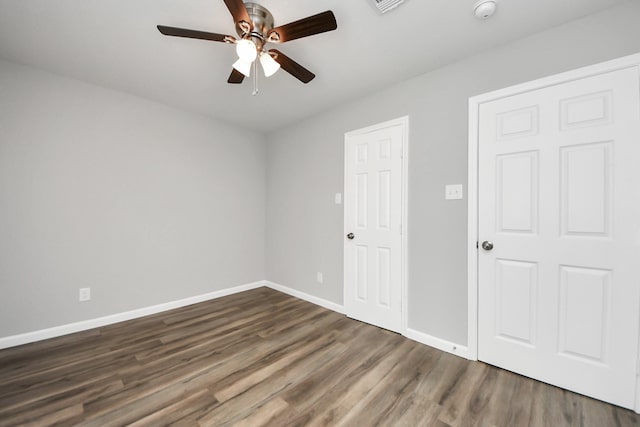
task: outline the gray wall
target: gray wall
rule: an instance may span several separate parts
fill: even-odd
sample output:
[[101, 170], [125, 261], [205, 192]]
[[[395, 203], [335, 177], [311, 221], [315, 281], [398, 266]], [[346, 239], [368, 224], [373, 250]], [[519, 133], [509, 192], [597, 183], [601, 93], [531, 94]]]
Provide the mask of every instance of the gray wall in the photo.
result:
[[[6, 62], [0, 62], [0, 337], [61, 325], [189, 297], [264, 279], [265, 144], [262, 136], [144, 100]], [[78, 303], [79, 287], [91, 287], [92, 301]]]
[[[612, 58], [640, 51], [640, 3], [636, 1], [489, 51], [378, 92], [268, 136], [266, 148], [263, 136], [144, 100], [0, 60], [0, 337], [27, 332], [158, 304], [264, 279], [342, 304], [342, 275], [343, 209], [333, 202], [334, 194], [343, 191], [343, 133], [403, 115], [410, 115], [409, 216], [409, 327], [460, 344], [466, 343], [466, 201], [443, 201], [444, 184], [467, 182], [467, 101], [469, 96]], [[77, 300], [79, 287], [92, 287], [92, 301], [80, 304]], [[324, 272], [324, 285], [314, 282], [317, 271]]]
[[[467, 282], [466, 265], [467, 201], [444, 201], [444, 184], [464, 183], [466, 192], [467, 164], [468, 98], [481, 93], [640, 51], [640, 2], [629, 3], [486, 52], [397, 85], [270, 135], [268, 141], [267, 238], [266, 255], [267, 279], [333, 302], [342, 303], [343, 237], [343, 209], [333, 203], [334, 193], [343, 191], [343, 141], [345, 132], [406, 115], [410, 116], [409, 217], [409, 327], [430, 335], [464, 345], [467, 341]], [[324, 285], [317, 284], [314, 277], [318, 270], [325, 274]]]

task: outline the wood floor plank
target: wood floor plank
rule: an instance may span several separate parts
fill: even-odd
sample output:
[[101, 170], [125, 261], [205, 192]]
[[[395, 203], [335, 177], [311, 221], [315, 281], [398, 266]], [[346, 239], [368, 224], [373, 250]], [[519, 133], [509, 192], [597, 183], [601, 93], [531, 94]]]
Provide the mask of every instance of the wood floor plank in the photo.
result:
[[322, 426], [335, 425], [348, 415], [354, 406], [368, 395], [385, 377], [392, 368], [398, 363], [398, 359], [408, 352], [413, 343], [404, 340], [400, 345], [393, 348], [389, 354], [375, 365], [370, 367], [367, 371], [356, 380], [349, 384], [347, 388], [343, 389], [339, 395], [334, 395], [331, 400], [333, 404], [308, 422], [308, 426]]
[[269, 363], [257, 369], [250, 374], [246, 375], [223, 388], [216, 391], [215, 396], [220, 402], [224, 402], [244, 392], [248, 389], [270, 377], [293, 364], [298, 360], [309, 356], [316, 352], [321, 351], [329, 345], [335, 342], [335, 338], [330, 334], [323, 334], [323, 335], [292, 351], [288, 351], [284, 354], [281, 354], [279, 358], [272, 358]]
[[51, 413], [41, 419], [35, 419], [22, 425], [30, 427], [36, 427], [41, 426], [46, 423], [47, 424], [59, 424], [64, 422], [68, 422], [77, 417], [83, 413], [83, 409], [81, 404], [75, 404], [66, 407], [57, 411]]
[[464, 368], [460, 370], [461, 374], [454, 387], [450, 387], [447, 398], [440, 397], [439, 401], [442, 407], [441, 413], [438, 419], [445, 423], [455, 427], [459, 425], [463, 418], [462, 415], [466, 413], [472, 405], [471, 402], [475, 395], [483, 377], [489, 367], [482, 363], [466, 363]]
[[284, 294], [264, 287], [238, 294], [100, 328], [0, 351], [0, 426], [103, 426], [210, 426], [324, 426], [535, 427], [640, 427], [640, 416], [628, 410], [594, 400], [478, 362], [470, 362]]
[[[234, 421], [232, 425], [238, 427], [256, 427], [272, 425], [272, 419], [278, 414], [284, 411], [288, 408], [288, 404], [280, 397], [273, 398], [257, 408], [248, 415], [242, 419], [237, 421]], [[232, 424], [226, 423], [224, 424], [210, 423], [199, 421], [200, 425], [213, 427], [220, 426], [226, 426]]]
[[[518, 400], [515, 393], [518, 386], [522, 384], [523, 378], [513, 373], [503, 370], [499, 370], [489, 403], [488, 408], [484, 415], [483, 420], [493, 425], [506, 425], [510, 422], [515, 422], [510, 414], [511, 410], [514, 406], [514, 402]], [[526, 426], [526, 415], [528, 415], [530, 408], [527, 408], [525, 418], [521, 418], [518, 424], [511, 424], [515, 427]], [[500, 405], [500, 403], [509, 403], [505, 405]]]
[[335, 394], [339, 387], [348, 383], [347, 376], [357, 377], [356, 370], [364, 371], [365, 362], [361, 360], [364, 347], [368, 349], [367, 343], [374, 349], [376, 345], [381, 346], [367, 356], [366, 366], [371, 366], [373, 360], [379, 360], [393, 348], [393, 344], [382, 344], [379, 339], [381, 334], [379, 330], [359, 322], [349, 322], [354, 330], [362, 331], [357, 340], [349, 344], [343, 343], [345, 349], [344, 353], [323, 365], [318, 367], [286, 390], [281, 391], [281, 396], [290, 404], [290, 411], [281, 414], [274, 421], [274, 425], [305, 425], [318, 413], [335, 400], [328, 395], [330, 393]]
[[[191, 417], [195, 417], [199, 418], [205, 410], [220, 405], [209, 390], [204, 389], [186, 396], [186, 397], [166, 406], [159, 410], [151, 413], [129, 424], [129, 427], [142, 427], [152, 425], [171, 425], [181, 423]], [[195, 424], [195, 419], [190, 423]]]
[[114, 381], [101, 383], [95, 382], [89, 387], [72, 389], [49, 398], [43, 398], [38, 400], [8, 408], [3, 407], [3, 411], [0, 414], [0, 425], [3, 425], [2, 419], [12, 420], [13, 425], [20, 425], [37, 421], [42, 425], [46, 425], [49, 423], [44, 422], [50, 415], [69, 407], [80, 405], [97, 395], [123, 389], [123, 385], [120, 379]]
[[[440, 351], [425, 346], [420, 360], [414, 366], [403, 362], [405, 380], [401, 381], [394, 381], [391, 385], [394, 389], [387, 398], [386, 408], [379, 416], [374, 425], [386, 426], [407, 423], [409, 425], [428, 425], [435, 422], [442, 410], [442, 406], [426, 399], [419, 393], [420, 387], [426, 377], [439, 359]], [[382, 401], [381, 406], [386, 405]]]
[[299, 384], [284, 393], [283, 398], [296, 408], [297, 416], [287, 414], [287, 418], [281, 421], [281, 425], [303, 426], [311, 424], [325, 413], [329, 412], [332, 406], [339, 404], [342, 398], [347, 395], [353, 383], [378, 364], [398, 346], [400, 341], [395, 337], [383, 334], [377, 329], [372, 330], [366, 325], [372, 333], [370, 337], [370, 346], [364, 346], [361, 340], [351, 346], [347, 356], [331, 364], [326, 365], [326, 369], [321, 369]]
[[382, 380], [377, 383], [365, 396], [357, 400], [349, 412], [335, 424], [342, 427], [360, 423], [371, 426], [377, 425], [391, 413], [401, 398], [405, 389], [412, 386], [412, 381], [417, 375], [416, 367], [428, 364], [431, 355], [428, 349], [421, 347], [414, 347], [401, 357], [390, 368]]
[[431, 427], [439, 425], [442, 427], [452, 427], [448, 424], [441, 422], [438, 418], [443, 408], [436, 403], [423, 399], [416, 399], [412, 396], [403, 400], [399, 410], [394, 413], [390, 413], [386, 418], [380, 420], [376, 425], [383, 426], [390, 425], [400, 427]]
[[[198, 421], [204, 424], [224, 424], [232, 421], [238, 417], [246, 416], [256, 408], [262, 405], [265, 401], [281, 395], [286, 389], [303, 380], [315, 369], [321, 367], [329, 361], [337, 357], [347, 349], [344, 345], [335, 341], [314, 352], [303, 356], [278, 371], [243, 390], [234, 390], [235, 394], [228, 399], [223, 401], [223, 405], [211, 411]], [[217, 392], [215, 396], [220, 400]]]

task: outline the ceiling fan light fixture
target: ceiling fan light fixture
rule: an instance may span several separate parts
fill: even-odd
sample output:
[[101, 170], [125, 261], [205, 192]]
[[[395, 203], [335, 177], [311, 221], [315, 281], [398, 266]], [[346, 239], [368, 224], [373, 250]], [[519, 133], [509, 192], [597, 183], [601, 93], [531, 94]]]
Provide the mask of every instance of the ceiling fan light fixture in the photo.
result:
[[233, 68], [235, 69], [247, 77], [250, 77], [250, 73], [252, 64], [252, 61], [245, 61], [244, 59], [240, 58], [233, 64]]
[[[239, 38], [230, 35], [161, 25], [157, 25], [157, 29], [162, 35], [212, 41], [235, 45], [238, 60], [233, 64], [233, 69], [226, 82], [232, 84], [240, 84], [247, 77], [253, 77], [254, 89], [254, 94], [257, 93], [258, 74], [257, 69], [258, 65], [256, 59], [260, 58], [261, 65], [267, 78], [276, 73], [280, 68], [304, 84], [308, 83], [316, 77], [313, 73], [278, 50], [264, 47], [268, 43], [283, 43], [335, 30], [337, 26], [336, 18], [333, 12], [329, 10], [275, 27], [273, 16], [266, 8], [249, 0], [223, 0], [231, 15]], [[401, 3], [406, 0], [369, 0], [386, 4], [390, 2]]]
[[253, 62], [257, 56], [257, 50], [256, 46], [253, 41], [246, 39], [242, 39], [237, 42], [236, 47], [236, 52], [239, 58], [249, 63]]
[[280, 69], [281, 65], [276, 61], [273, 58], [269, 53], [263, 52], [260, 56], [260, 62], [262, 66], [265, 76], [269, 77], [276, 73]]

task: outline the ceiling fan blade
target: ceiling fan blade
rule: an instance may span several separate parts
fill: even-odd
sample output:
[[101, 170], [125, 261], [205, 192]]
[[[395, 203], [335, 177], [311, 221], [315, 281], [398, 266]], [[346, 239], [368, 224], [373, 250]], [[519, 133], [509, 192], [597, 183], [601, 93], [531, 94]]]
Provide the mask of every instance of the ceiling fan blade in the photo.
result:
[[337, 24], [335, 16], [332, 11], [327, 11], [315, 15], [274, 28], [268, 32], [268, 42], [281, 43], [333, 30], [337, 29]]
[[248, 25], [249, 31], [253, 28], [253, 24], [245, 5], [242, 0], [224, 0], [227, 7], [233, 17], [235, 23], [244, 22]]
[[272, 56], [274, 60], [280, 64], [281, 68], [298, 79], [305, 84], [308, 83], [315, 78], [315, 74], [285, 55], [276, 49], [272, 49], [268, 51]]
[[157, 27], [160, 32], [165, 35], [206, 40], [221, 42], [232, 43], [236, 41], [235, 37], [228, 35], [219, 34], [187, 29], [158, 25]]
[[245, 76], [234, 68], [231, 73], [227, 81], [228, 83], [233, 84], [239, 84], [243, 82]]

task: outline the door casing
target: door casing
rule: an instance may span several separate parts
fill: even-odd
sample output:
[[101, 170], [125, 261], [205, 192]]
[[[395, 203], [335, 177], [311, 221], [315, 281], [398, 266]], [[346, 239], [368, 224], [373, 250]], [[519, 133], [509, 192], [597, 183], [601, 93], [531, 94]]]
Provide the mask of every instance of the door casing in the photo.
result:
[[[468, 281], [468, 356], [469, 360], [478, 360], [478, 269], [479, 216], [478, 189], [479, 175], [478, 177], [479, 112], [481, 104], [539, 89], [589, 77], [622, 69], [636, 68], [640, 77], [640, 54], [635, 54], [594, 65], [585, 67], [476, 96], [469, 98], [469, 130], [468, 153], [468, 261], [467, 269]], [[635, 411], [640, 414], [640, 372], [636, 372], [636, 392]], [[640, 366], [639, 352], [637, 349], [635, 357], [637, 361], [637, 366]]]

